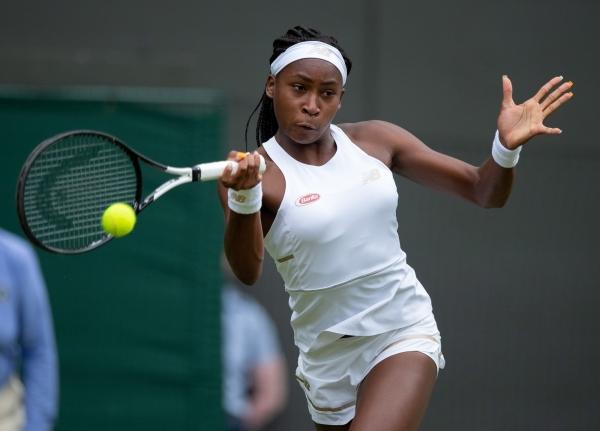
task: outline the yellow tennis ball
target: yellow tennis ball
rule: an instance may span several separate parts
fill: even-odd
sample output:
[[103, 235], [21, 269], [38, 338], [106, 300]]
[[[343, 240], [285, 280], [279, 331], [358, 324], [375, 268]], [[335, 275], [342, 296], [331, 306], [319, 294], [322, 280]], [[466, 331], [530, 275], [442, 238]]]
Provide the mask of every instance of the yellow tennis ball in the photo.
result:
[[136, 215], [134, 209], [129, 205], [125, 203], [114, 203], [105, 210], [102, 216], [101, 223], [104, 231], [118, 238], [129, 234], [134, 228], [136, 221]]

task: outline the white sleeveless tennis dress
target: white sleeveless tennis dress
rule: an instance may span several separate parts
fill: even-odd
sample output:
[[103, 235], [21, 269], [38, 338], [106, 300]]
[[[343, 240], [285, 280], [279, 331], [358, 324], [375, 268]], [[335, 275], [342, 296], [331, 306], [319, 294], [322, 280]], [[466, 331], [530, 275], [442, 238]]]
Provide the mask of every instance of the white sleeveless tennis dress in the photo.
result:
[[372, 367], [389, 355], [403, 351], [420, 350], [432, 357], [438, 367], [443, 367], [439, 336], [433, 315], [429, 296], [407, 263], [398, 238], [396, 211], [398, 196], [393, 176], [388, 167], [356, 146], [340, 128], [331, 124], [331, 132], [337, 146], [335, 155], [322, 166], [307, 165], [294, 159], [272, 138], [262, 146], [284, 175], [286, 184], [284, 196], [273, 223], [265, 239], [265, 247], [274, 260], [288, 292], [295, 343], [300, 350], [297, 377], [306, 393], [309, 410], [315, 422], [332, 425], [344, 424], [353, 418], [357, 387]]

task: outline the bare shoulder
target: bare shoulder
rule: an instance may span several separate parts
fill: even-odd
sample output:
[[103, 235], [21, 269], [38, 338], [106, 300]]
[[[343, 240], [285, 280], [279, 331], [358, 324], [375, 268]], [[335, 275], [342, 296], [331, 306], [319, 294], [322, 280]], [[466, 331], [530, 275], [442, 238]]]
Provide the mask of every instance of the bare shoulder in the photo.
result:
[[372, 140], [383, 141], [383, 143], [394, 140], [398, 141], [416, 139], [411, 133], [402, 127], [393, 123], [381, 120], [370, 120], [360, 122], [339, 124], [339, 126], [351, 139], [359, 141], [367, 141]]
[[371, 120], [361, 122], [340, 124], [339, 126], [350, 138], [359, 147], [368, 154], [380, 160], [392, 169], [395, 160], [403, 153], [421, 145], [421, 142], [411, 133], [405, 129], [395, 124], [386, 121], [378, 120]]

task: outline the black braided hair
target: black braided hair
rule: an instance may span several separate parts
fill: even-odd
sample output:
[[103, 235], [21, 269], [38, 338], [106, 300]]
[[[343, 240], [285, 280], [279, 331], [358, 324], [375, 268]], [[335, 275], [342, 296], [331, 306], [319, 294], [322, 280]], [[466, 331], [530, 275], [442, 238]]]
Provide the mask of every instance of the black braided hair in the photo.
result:
[[[293, 45], [300, 42], [314, 40], [323, 42], [333, 46], [339, 50], [342, 55], [349, 75], [352, 65], [352, 61], [347, 56], [335, 38], [331, 36], [323, 34], [319, 31], [314, 29], [300, 26], [295, 26], [287, 31], [285, 34], [273, 41], [273, 52], [269, 60], [269, 65], [282, 53], [288, 48]], [[272, 99], [266, 96], [263, 89], [261, 98], [247, 120], [245, 131], [245, 135], [246, 151], [248, 144], [247, 138], [250, 122], [256, 112], [259, 111], [256, 123], [256, 133], [255, 137], [257, 146], [271, 138], [277, 132], [278, 126], [274, 111]]]

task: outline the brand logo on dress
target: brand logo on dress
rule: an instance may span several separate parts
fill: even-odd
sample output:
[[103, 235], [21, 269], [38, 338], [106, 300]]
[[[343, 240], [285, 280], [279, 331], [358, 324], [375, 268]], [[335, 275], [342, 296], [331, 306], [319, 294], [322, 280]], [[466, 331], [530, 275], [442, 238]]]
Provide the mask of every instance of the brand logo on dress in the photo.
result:
[[380, 179], [381, 178], [381, 174], [379, 170], [377, 169], [373, 169], [365, 173], [364, 171], [362, 174], [362, 181], [363, 185], [367, 184], [367, 183], [376, 181]]
[[298, 198], [295, 202], [296, 206], [304, 206], [315, 202], [320, 199], [320, 195], [317, 193], [311, 193], [302, 196]]

